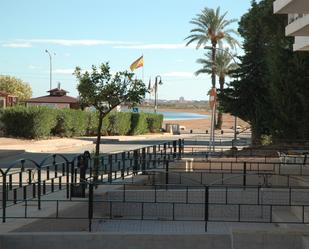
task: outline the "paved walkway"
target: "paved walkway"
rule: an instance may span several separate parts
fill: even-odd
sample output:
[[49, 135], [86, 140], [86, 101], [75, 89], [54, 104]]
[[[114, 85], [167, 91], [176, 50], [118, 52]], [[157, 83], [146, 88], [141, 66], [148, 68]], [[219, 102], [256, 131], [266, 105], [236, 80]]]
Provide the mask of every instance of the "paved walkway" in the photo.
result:
[[[174, 234], [172, 233], [181, 234], [194, 234], [205, 233], [205, 222], [197, 221], [162, 221], [140, 220], [98, 220], [93, 223], [93, 232], [104, 232], [135, 233], [167, 234]], [[252, 230], [270, 230], [278, 228], [278, 226], [271, 224], [242, 223], [238, 223], [208, 222], [208, 228], [207, 233], [218, 234], [230, 234], [231, 229]]]

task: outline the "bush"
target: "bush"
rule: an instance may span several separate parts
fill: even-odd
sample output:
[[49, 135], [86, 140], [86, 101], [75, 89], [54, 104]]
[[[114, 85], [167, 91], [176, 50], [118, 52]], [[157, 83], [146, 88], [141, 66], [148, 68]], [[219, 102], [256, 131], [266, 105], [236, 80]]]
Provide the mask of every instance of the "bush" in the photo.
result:
[[131, 123], [130, 134], [134, 135], [143, 134], [148, 132], [148, 127], [146, 119], [146, 114], [142, 112], [140, 113], [132, 113], [131, 116]]
[[57, 135], [63, 137], [68, 137], [85, 135], [86, 133], [87, 121], [87, 113], [83, 111], [79, 110], [63, 109], [57, 109], [59, 110], [55, 110], [56, 114], [56, 124], [54, 128], [52, 129], [52, 133], [53, 135]]
[[113, 112], [108, 115], [109, 124], [108, 125], [108, 134], [113, 135], [126, 135], [130, 132], [131, 126], [131, 119], [132, 113], [126, 112]]
[[[51, 109], [47, 107], [13, 107], [5, 109], [0, 112], [0, 125], [2, 123], [7, 135], [29, 138], [38, 138], [47, 137], [51, 135], [66, 137], [89, 135], [97, 135], [98, 117], [98, 112], [87, 112], [79, 110], [65, 109]], [[117, 112], [112, 112], [103, 119], [103, 126], [101, 132], [102, 135], [113, 135], [144, 134], [148, 132], [156, 132], [160, 130], [163, 118], [162, 115], [143, 113]]]
[[[97, 135], [98, 122], [99, 116], [98, 117], [98, 112], [94, 112], [90, 111], [92, 112], [85, 112], [87, 113], [86, 118], [86, 130], [85, 134], [91, 136]], [[107, 135], [108, 133], [107, 128], [108, 130], [109, 123], [108, 116], [103, 119], [103, 123], [101, 131], [101, 135]]]
[[49, 136], [53, 127], [55, 126], [56, 122], [56, 118], [55, 111], [47, 107], [14, 107], [10, 108], [6, 108], [3, 113], [1, 120], [2, 121], [7, 134], [18, 137], [33, 138], [40, 138]]
[[163, 115], [161, 114], [147, 113], [146, 116], [147, 127], [150, 132], [159, 132], [162, 127], [163, 117]]

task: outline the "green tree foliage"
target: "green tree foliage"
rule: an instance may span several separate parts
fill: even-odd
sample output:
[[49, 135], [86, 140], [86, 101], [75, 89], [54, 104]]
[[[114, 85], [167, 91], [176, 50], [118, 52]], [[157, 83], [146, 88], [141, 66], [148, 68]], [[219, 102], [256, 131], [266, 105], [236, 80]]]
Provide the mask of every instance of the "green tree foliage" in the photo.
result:
[[27, 83], [26, 83], [20, 79], [11, 76], [1, 75], [0, 76], [0, 91], [4, 91], [10, 94], [17, 96], [19, 100], [23, 101], [28, 99], [31, 98], [32, 94], [32, 90], [29, 84]]
[[[233, 60], [233, 56], [234, 55], [230, 54], [229, 49], [224, 50], [220, 48], [221, 49], [217, 49], [216, 57], [215, 62], [215, 72], [218, 77], [219, 77], [219, 82], [220, 90], [221, 92], [224, 88], [225, 84], [225, 78], [226, 76], [230, 76], [232, 72], [236, 70], [238, 66]], [[195, 72], [195, 75], [204, 74], [211, 74], [213, 65], [212, 60], [212, 53], [209, 52], [204, 55], [204, 58], [197, 59], [197, 63], [201, 64], [202, 68]], [[223, 121], [222, 118], [222, 111], [220, 107], [219, 109], [217, 121], [217, 125], [216, 128], [221, 130]]]
[[229, 88], [223, 90], [219, 97], [224, 110], [238, 116], [251, 124], [253, 140], [254, 143], [260, 143], [262, 135], [270, 135], [275, 139], [300, 139], [309, 139], [309, 128], [308, 124], [309, 118], [309, 54], [302, 52], [293, 52], [293, 38], [285, 37], [285, 27], [287, 23], [287, 17], [273, 14], [273, 0], [263, 0], [257, 3], [253, 0], [251, 8], [241, 19], [239, 28], [239, 32], [244, 39], [243, 47], [245, 55], [239, 58], [241, 59], [240, 69], [236, 70], [234, 77], [240, 77], [231, 83]]
[[[102, 63], [99, 68], [92, 66], [92, 71], [83, 73], [79, 67], [77, 67], [74, 73], [79, 83], [77, 87], [82, 105], [94, 106], [98, 112], [99, 116], [97, 131], [97, 135], [95, 155], [99, 156], [100, 151], [101, 133], [103, 118], [107, 115], [117, 106], [123, 103], [131, 104], [140, 103], [143, 99], [147, 90], [145, 85], [141, 80], [133, 79], [134, 74], [127, 71], [118, 72], [113, 75], [110, 71], [110, 67], [108, 63]], [[95, 172], [97, 172], [98, 161], [97, 160]]]
[[[198, 49], [202, 46], [206, 46], [209, 41], [211, 43], [212, 53], [212, 62], [214, 62], [216, 57], [216, 49], [218, 44], [221, 45], [223, 41], [227, 42], [233, 49], [238, 44], [237, 39], [233, 38], [232, 34], [237, 35], [237, 32], [234, 30], [229, 28], [229, 25], [237, 21], [236, 19], [226, 20], [227, 11], [222, 15], [221, 15], [219, 6], [216, 10], [208, 8], [204, 8], [201, 13], [196, 15], [190, 23], [196, 26], [190, 31], [191, 35], [190, 35], [185, 39], [188, 40], [187, 45], [188, 45], [194, 42], [197, 42], [196, 48]], [[216, 87], [215, 70], [213, 64], [213, 68], [211, 73], [212, 77], [212, 87]]]

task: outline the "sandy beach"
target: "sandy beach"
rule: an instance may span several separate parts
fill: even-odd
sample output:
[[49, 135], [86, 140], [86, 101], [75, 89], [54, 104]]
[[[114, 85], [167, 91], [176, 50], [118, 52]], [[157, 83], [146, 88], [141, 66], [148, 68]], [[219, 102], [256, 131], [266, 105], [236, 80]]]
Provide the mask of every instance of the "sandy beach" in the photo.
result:
[[[195, 113], [200, 114], [209, 115], [209, 118], [205, 119], [183, 120], [168, 120], [163, 122], [163, 126], [164, 128], [166, 123], [179, 124], [180, 126], [184, 126], [186, 131], [192, 130], [198, 132], [196, 131], [201, 131], [210, 130], [211, 120], [210, 115], [212, 115], [208, 112], [203, 110], [197, 109], [160, 109], [160, 111], [173, 112], [180, 112]], [[224, 130], [228, 129], [232, 129], [234, 125], [234, 116], [233, 116], [229, 114], [223, 114], [223, 124], [222, 129]], [[237, 119], [237, 126], [242, 126], [240, 127], [245, 128], [249, 127], [249, 124], [242, 120], [238, 118]]]

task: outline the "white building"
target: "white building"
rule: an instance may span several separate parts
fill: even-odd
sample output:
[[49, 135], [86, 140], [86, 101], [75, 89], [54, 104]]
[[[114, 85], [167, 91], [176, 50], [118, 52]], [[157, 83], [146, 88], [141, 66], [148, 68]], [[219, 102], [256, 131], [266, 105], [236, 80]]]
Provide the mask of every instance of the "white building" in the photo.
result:
[[288, 24], [285, 30], [286, 36], [294, 36], [295, 38], [294, 47], [294, 51], [309, 51], [309, 0], [276, 0], [274, 3], [274, 14], [288, 14]]

